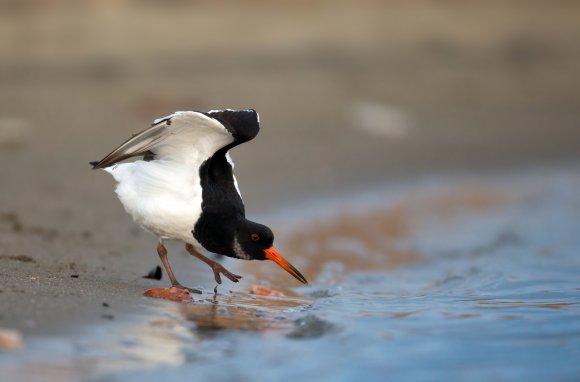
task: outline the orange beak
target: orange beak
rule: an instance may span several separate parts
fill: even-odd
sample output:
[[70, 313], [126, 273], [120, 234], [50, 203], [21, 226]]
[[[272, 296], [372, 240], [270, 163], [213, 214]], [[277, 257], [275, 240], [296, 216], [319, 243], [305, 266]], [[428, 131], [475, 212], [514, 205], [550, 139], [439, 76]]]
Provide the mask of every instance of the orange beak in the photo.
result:
[[273, 247], [267, 248], [269, 249], [264, 250], [266, 259], [272, 260], [289, 273], [304, 284], [308, 284], [308, 283], [304, 276], [292, 265], [279, 254]]

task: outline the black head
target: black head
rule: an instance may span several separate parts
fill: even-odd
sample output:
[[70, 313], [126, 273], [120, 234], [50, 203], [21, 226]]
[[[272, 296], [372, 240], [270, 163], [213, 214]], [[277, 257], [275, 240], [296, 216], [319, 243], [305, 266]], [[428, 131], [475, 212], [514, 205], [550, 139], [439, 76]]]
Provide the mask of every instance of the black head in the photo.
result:
[[265, 260], [266, 258], [265, 250], [273, 246], [274, 235], [270, 228], [264, 225], [253, 222], [245, 219], [237, 228], [234, 240], [234, 251], [239, 258], [254, 260]]
[[274, 235], [270, 228], [264, 225], [247, 220], [243, 220], [238, 226], [234, 237], [233, 248], [236, 256], [242, 259], [253, 260], [272, 260], [300, 281], [307, 284], [307, 282], [303, 275], [293, 266], [287, 261], [274, 249], [273, 245]]

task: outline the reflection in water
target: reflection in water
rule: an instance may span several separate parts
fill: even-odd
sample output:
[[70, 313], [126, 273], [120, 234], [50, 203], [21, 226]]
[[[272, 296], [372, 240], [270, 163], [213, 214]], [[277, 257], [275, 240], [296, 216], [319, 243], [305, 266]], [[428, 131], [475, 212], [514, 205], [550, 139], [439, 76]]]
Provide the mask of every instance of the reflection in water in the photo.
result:
[[195, 322], [197, 331], [201, 333], [219, 330], [245, 330], [263, 332], [286, 332], [291, 328], [290, 313], [308, 309], [310, 302], [306, 300], [287, 297], [265, 296], [257, 296], [246, 293], [232, 292], [227, 295], [212, 299], [207, 299], [206, 302], [182, 305], [180, 310], [185, 319]]
[[323, 321], [314, 319], [305, 326], [299, 318], [311, 305], [311, 301], [292, 297], [262, 296], [239, 292], [231, 292], [225, 295], [208, 295], [189, 304], [182, 304], [166, 301], [149, 299], [150, 311], [146, 317], [135, 317], [140, 323], [131, 322], [109, 328], [102, 333], [88, 333], [75, 343], [65, 345], [45, 339], [46, 345], [39, 346], [52, 348], [59, 357], [49, 360], [33, 357], [22, 363], [15, 363], [2, 368], [4, 380], [18, 381], [23, 375], [26, 381], [77, 381], [88, 377], [114, 375], [125, 370], [144, 369], [150, 370], [161, 367], [175, 367], [205, 359], [227, 355], [230, 351], [229, 347], [214, 346], [216, 335], [220, 333], [247, 331], [265, 334], [284, 334], [300, 336], [298, 328], [315, 336]]

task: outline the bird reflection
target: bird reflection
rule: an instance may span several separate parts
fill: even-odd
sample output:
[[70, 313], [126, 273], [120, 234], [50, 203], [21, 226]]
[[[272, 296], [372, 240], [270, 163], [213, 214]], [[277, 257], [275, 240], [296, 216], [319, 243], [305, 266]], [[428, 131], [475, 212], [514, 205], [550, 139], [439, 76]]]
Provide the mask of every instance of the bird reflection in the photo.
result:
[[198, 333], [209, 333], [221, 330], [235, 330], [265, 332], [287, 332], [291, 327], [291, 322], [288, 311], [298, 308], [307, 306], [311, 303], [307, 300], [287, 297], [261, 296], [238, 292], [231, 292], [227, 295], [219, 295], [216, 287], [212, 298], [181, 306], [181, 312], [186, 319], [195, 322]]

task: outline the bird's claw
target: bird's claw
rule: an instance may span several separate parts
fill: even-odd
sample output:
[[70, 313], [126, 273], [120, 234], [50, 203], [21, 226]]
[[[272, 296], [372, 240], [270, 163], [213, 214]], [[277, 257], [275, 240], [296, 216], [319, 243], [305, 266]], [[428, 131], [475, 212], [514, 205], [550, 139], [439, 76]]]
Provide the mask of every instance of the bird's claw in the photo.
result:
[[198, 294], [202, 294], [202, 291], [198, 289], [186, 287], [180, 284], [181, 283], [177, 283], [171, 286], [178, 289], [189, 291], [187, 292]]
[[215, 281], [219, 284], [223, 283], [222, 282], [220, 274], [221, 273], [233, 282], [237, 283], [242, 277], [238, 275], [231, 273], [220, 264], [216, 263], [212, 267], [214, 274]]

